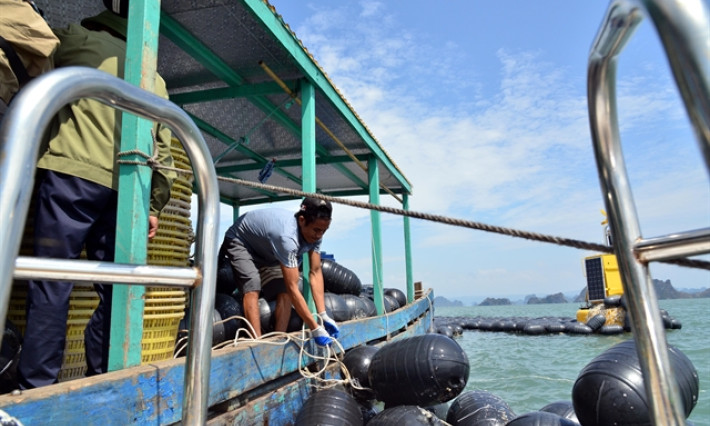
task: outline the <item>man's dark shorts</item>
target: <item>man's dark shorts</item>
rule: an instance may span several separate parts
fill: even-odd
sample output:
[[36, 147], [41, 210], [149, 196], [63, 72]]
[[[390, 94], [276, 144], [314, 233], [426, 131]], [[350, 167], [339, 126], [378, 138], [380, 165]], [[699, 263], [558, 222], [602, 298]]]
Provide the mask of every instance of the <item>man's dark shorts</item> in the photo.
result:
[[240, 299], [246, 292], [258, 291], [262, 297], [268, 301], [275, 300], [278, 294], [286, 292], [286, 289], [281, 269], [279, 265], [261, 268], [257, 268], [251, 255], [238, 238], [235, 238], [228, 242], [225, 242], [226, 253], [232, 268], [233, 273], [237, 286], [238, 292]]

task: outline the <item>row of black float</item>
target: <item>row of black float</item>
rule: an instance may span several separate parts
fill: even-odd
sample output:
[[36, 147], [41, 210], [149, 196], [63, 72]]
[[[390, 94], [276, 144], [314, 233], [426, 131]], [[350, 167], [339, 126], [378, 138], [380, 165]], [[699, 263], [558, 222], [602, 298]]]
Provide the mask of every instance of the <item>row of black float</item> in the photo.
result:
[[[537, 410], [517, 416], [505, 401], [489, 391], [478, 389], [467, 389], [469, 362], [465, 353], [454, 339], [437, 333], [385, 343], [382, 347], [362, 346], [351, 349], [343, 356], [343, 363], [349, 374], [351, 385], [317, 391], [307, 400], [297, 416], [296, 425], [366, 425], [371, 426], [434, 425], [499, 426], [541, 426], [637, 424], [651, 425], [650, 406], [646, 396], [634, 340], [628, 340], [615, 345], [595, 358], [580, 372], [571, 392], [572, 401], [555, 401]], [[696, 369], [685, 355], [674, 347], [669, 347], [669, 359], [680, 391], [685, 417], [689, 416], [698, 401], [699, 381]]]
[[[434, 326], [436, 332], [452, 337], [460, 333], [464, 330], [474, 330], [496, 332], [510, 332], [528, 335], [537, 335], [555, 333], [562, 333], [582, 335], [591, 334], [613, 335], [631, 331], [628, 315], [624, 316], [623, 324], [605, 324], [609, 321], [603, 312], [592, 316], [585, 322], [580, 322], [571, 317], [479, 317], [437, 317]], [[683, 326], [680, 321], [670, 316], [666, 310], [660, 310], [661, 318], [666, 329], [679, 329]]]

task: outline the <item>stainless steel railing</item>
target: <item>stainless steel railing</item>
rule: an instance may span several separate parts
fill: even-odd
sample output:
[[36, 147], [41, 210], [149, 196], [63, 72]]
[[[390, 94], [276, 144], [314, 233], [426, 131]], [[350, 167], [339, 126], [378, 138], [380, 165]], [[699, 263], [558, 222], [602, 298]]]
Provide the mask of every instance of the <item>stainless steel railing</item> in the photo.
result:
[[710, 253], [710, 228], [646, 239], [642, 237], [621, 149], [617, 118], [615, 91], [616, 58], [644, 15], [650, 18], [658, 33], [692, 124], [695, 129], [701, 152], [710, 173], [710, 15], [707, 3], [702, 0], [617, 0], [611, 2], [590, 53], [588, 71], [588, 98], [590, 123], [600, 182], [614, 237], [615, 250], [624, 284], [628, 307], [652, 415], [655, 425], [685, 425], [685, 416], [677, 385], [671, 372], [665, 335], [647, 262], [651, 261]]
[[[164, 285], [191, 288], [191, 304], [190, 339], [186, 361], [182, 410], [183, 425], [205, 425], [207, 412], [209, 376], [211, 359], [212, 317], [216, 282], [219, 214], [219, 199], [217, 177], [205, 142], [199, 130], [186, 113], [174, 104], [105, 73], [93, 69], [78, 67], [69, 67], [56, 70], [36, 79], [18, 94], [7, 111], [0, 128], [0, 326], [3, 326], [7, 312], [13, 276], [20, 278], [40, 278], [145, 285]], [[51, 119], [62, 106], [81, 98], [90, 98], [148, 119], [166, 124], [182, 143], [194, 169], [198, 198], [198, 218], [194, 268], [182, 268], [139, 265], [122, 265], [106, 262], [36, 259], [24, 257], [17, 258], [34, 180], [35, 166], [41, 138]]]

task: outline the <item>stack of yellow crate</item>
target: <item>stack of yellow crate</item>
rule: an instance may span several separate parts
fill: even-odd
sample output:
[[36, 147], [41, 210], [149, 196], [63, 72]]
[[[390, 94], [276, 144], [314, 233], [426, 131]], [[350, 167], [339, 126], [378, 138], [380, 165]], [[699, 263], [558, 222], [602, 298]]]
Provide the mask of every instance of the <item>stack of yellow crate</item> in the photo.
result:
[[[194, 234], [191, 221], [191, 204], [193, 175], [179, 173], [171, 190], [171, 198], [161, 213], [157, 235], [148, 243], [147, 263], [153, 265], [185, 267], [189, 265], [190, 248], [194, 240]], [[187, 294], [184, 290], [162, 287], [150, 287], [146, 289], [142, 346], [142, 364], [168, 359], [173, 355], [179, 324], [184, 315], [187, 302]], [[171, 152], [176, 168], [191, 171], [191, 164], [179, 141], [172, 139]]]

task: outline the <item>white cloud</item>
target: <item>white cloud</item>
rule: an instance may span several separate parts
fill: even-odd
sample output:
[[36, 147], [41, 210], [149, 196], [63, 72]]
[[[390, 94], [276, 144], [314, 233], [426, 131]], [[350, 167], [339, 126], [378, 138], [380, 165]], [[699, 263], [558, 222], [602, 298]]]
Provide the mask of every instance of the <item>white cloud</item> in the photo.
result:
[[362, 11], [359, 17], [364, 18], [370, 18], [379, 14], [382, 13], [384, 6], [381, 2], [375, 1], [361, 1]]
[[[603, 242], [600, 209], [604, 209], [591, 142], [587, 111], [585, 75], [571, 75], [567, 64], [552, 62], [547, 52], [505, 49], [497, 50], [498, 75], [489, 75], [453, 41], [444, 41], [443, 46], [430, 45], [430, 41], [400, 25], [385, 2], [360, 2], [359, 15], [368, 19], [349, 20], [347, 12], [336, 7], [317, 12], [295, 31], [414, 186], [410, 209], [593, 242]], [[669, 227], [707, 227], [710, 216], [710, 196], [705, 173], [694, 146], [687, 149], [677, 139], [692, 138], [671, 78], [653, 65], [644, 64], [639, 70], [620, 67], [617, 88], [622, 137], [644, 230], [670, 232]], [[577, 290], [584, 284], [579, 263], [585, 252], [415, 220], [411, 228], [416, 239], [415, 262], [419, 278], [436, 285], [443, 293], [460, 291], [460, 283], [486, 283], [485, 291], [543, 293], [543, 289], [559, 291], [561, 286]], [[336, 207], [337, 217], [328, 236], [344, 254], [348, 240], [369, 232], [369, 211]], [[350, 268], [370, 278], [369, 240], [346, 258]], [[402, 261], [392, 257], [386, 270], [390, 277], [401, 277]], [[383, 215], [383, 222], [401, 230], [401, 219]], [[391, 197], [383, 196], [383, 202], [392, 203]]]

